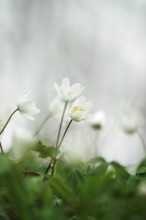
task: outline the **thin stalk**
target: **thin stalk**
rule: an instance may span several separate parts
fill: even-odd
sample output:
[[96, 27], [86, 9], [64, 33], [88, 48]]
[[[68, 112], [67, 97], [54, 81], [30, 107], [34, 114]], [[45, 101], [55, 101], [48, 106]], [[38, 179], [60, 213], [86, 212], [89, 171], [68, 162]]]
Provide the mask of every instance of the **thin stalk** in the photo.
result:
[[[54, 173], [54, 171], [56, 163], [57, 152], [59, 140], [62, 127], [64, 117], [68, 102], [65, 102], [65, 104], [61, 118], [61, 121], [60, 122], [58, 131], [57, 136], [55, 148], [56, 148], [56, 153], [55, 157], [54, 162], [51, 173], [51, 175], [54, 175], [52, 173]], [[45, 182], [46, 178], [46, 177], [51, 167], [52, 163], [50, 162], [45, 172], [44, 179], [43, 179]]]
[[51, 161], [48, 165], [47, 170], [46, 168], [45, 174], [43, 180], [44, 182], [46, 180], [48, 171], [50, 170], [51, 166]]
[[95, 138], [95, 155], [93, 156], [99, 156], [99, 145], [100, 141], [99, 143], [100, 139], [100, 133], [99, 128], [97, 131], [96, 129]]
[[0, 133], [0, 135], [3, 133], [9, 122], [12, 117], [19, 109], [17, 109], [19, 108], [15, 109], [9, 117], [3, 128]]
[[138, 130], [137, 129], [137, 134], [139, 137], [141, 141], [143, 149], [146, 155], [146, 147], [145, 142], [142, 136]]
[[[65, 130], [60, 142], [58, 145], [57, 149], [59, 149], [61, 145], [68, 130], [73, 120], [71, 119]], [[51, 174], [51, 176], [54, 174], [56, 165], [57, 163], [57, 159], [55, 159], [52, 169]]]
[[34, 134], [34, 137], [38, 135], [43, 127], [49, 119], [51, 117], [50, 112], [41, 123]]
[[3, 148], [1, 142], [0, 143], [0, 148], [3, 155], [4, 153]]
[[59, 140], [62, 127], [62, 125], [65, 113], [67, 106], [68, 102], [66, 102], [64, 107], [61, 119], [58, 132], [57, 136], [56, 145], [56, 149], [58, 146]]
[[63, 135], [57, 148], [58, 149], [59, 149], [62, 143], [67, 132], [73, 120], [71, 119], [65, 130]]
[[[19, 109], [17, 109], [19, 108], [15, 109], [9, 117], [3, 128], [0, 132], [0, 135], [3, 133], [9, 122], [12, 117]], [[0, 148], [3, 155], [4, 153], [3, 148], [1, 142], [0, 143]]]

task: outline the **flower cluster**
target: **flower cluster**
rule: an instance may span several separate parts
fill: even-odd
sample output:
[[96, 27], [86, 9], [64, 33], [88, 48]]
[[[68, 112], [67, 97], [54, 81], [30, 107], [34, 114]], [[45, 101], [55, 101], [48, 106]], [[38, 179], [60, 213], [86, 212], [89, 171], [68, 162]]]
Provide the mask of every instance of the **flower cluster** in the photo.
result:
[[85, 119], [89, 116], [89, 113], [92, 107], [92, 103], [90, 101], [86, 101], [86, 98], [83, 96], [81, 96], [82, 91], [83, 93], [84, 88], [78, 83], [76, 83], [72, 85], [70, 85], [70, 82], [68, 78], [64, 78], [62, 81], [60, 87], [59, 85], [55, 83], [54, 86], [57, 92], [59, 97], [64, 101], [62, 102], [68, 103], [70, 103], [69, 104], [73, 102], [73, 103], [70, 108], [68, 114], [72, 120], [77, 122], [81, 121]]
[[[58, 128], [56, 135], [56, 141], [54, 146], [48, 147], [41, 144], [36, 151], [41, 153], [50, 159], [48, 166], [44, 174], [44, 180], [46, 180], [48, 173], [52, 176], [56, 171], [56, 167], [58, 162], [62, 154], [60, 148], [70, 126], [72, 122], [79, 122], [88, 119], [89, 125], [94, 129], [94, 133], [95, 140], [94, 145], [95, 149], [94, 154], [99, 156], [100, 143], [101, 143], [100, 139], [102, 139], [102, 130], [106, 124], [106, 115], [104, 111], [98, 111], [91, 115], [90, 114], [92, 107], [92, 103], [85, 98], [82, 94], [84, 88], [78, 83], [71, 84], [69, 78], [63, 78], [60, 86], [55, 83], [54, 87], [57, 92], [57, 94], [51, 102], [49, 106], [49, 111], [47, 116], [40, 125], [33, 135], [33, 137], [37, 136], [40, 131], [44, 125], [52, 116], [60, 122]], [[22, 96], [17, 100], [15, 109], [10, 115], [6, 121], [4, 118], [0, 118], [0, 148], [3, 155], [4, 153], [1, 141], [5, 130], [10, 120], [17, 111], [23, 116], [31, 120], [34, 120], [34, 116], [40, 112], [40, 111], [30, 97], [30, 90]], [[139, 118], [137, 112], [132, 109], [127, 108], [121, 118], [120, 123], [121, 128], [128, 134], [134, 134], [138, 135], [142, 145], [144, 153], [146, 154], [146, 149], [145, 142], [139, 130]], [[140, 186], [139, 190], [139, 194], [146, 196], [146, 184]], [[36, 140], [38, 139], [33, 139], [31, 134], [31, 140]], [[66, 125], [65, 129], [63, 129], [63, 125]], [[39, 149], [42, 148], [43, 150]], [[16, 144], [15, 147], [16, 150]]]
[[[77, 83], [71, 84], [69, 78], [63, 78], [60, 85], [54, 83], [54, 88], [57, 92], [57, 94], [51, 102], [49, 106], [49, 113], [47, 117], [43, 121], [39, 127], [36, 131], [34, 135], [35, 137], [39, 133], [46, 122], [52, 116], [60, 122], [57, 135], [56, 133], [56, 143], [54, 147], [56, 148], [56, 154], [53, 158], [57, 158], [58, 149], [59, 149], [70, 126], [72, 122], [79, 122], [88, 119], [89, 124], [95, 131], [95, 145], [100, 143], [99, 137], [100, 139], [101, 130], [105, 127], [106, 123], [106, 115], [104, 111], [98, 111], [91, 115], [90, 114], [92, 107], [92, 103], [85, 98], [82, 94], [84, 88], [81, 84]], [[2, 137], [4, 132], [4, 131], [13, 115], [18, 112], [25, 117], [31, 120], [34, 120], [34, 116], [40, 112], [33, 101], [31, 101], [30, 95], [31, 91], [28, 91], [17, 100], [15, 109], [8, 118], [6, 121], [4, 118], [0, 118], [0, 141]], [[146, 154], [146, 149], [144, 141], [139, 131], [139, 114], [132, 108], [128, 108], [124, 112], [121, 118], [120, 122], [120, 126], [126, 133], [130, 134], [134, 134], [138, 135], [141, 140], [142, 146]], [[66, 129], [62, 133], [63, 125], [66, 125]], [[3, 151], [1, 143], [0, 142], [0, 146], [2, 153]]]

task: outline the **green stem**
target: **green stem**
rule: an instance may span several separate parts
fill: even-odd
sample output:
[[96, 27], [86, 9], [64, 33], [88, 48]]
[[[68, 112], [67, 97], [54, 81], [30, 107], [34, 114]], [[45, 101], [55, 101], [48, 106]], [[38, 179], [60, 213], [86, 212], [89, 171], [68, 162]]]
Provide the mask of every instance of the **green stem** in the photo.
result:
[[0, 148], [3, 155], [4, 153], [3, 148], [1, 142], [0, 143]]
[[137, 133], [141, 141], [143, 149], [146, 155], [146, 146], [143, 138], [139, 131], [137, 131]]
[[99, 131], [100, 133], [99, 128], [97, 131], [96, 129], [95, 138], [95, 153], [94, 151], [95, 155], [93, 156], [99, 156], [99, 145], [100, 141], [99, 143], [100, 138], [100, 134]]
[[67, 132], [73, 120], [71, 119], [65, 130], [60, 142], [57, 149], [59, 149], [62, 143]]
[[34, 134], [34, 137], [38, 135], [45, 124], [49, 119], [51, 117], [50, 112], [41, 123], [38, 128]]
[[48, 165], [47, 170], [46, 168], [45, 174], [43, 180], [44, 182], [46, 180], [48, 172], [50, 169], [52, 164], [51, 161]]
[[19, 108], [15, 109], [9, 117], [3, 128], [0, 133], [0, 135], [3, 133], [9, 122], [12, 117], [19, 109], [17, 109]]
[[[57, 149], [59, 149], [61, 145], [68, 130], [73, 120], [71, 119], [65, 130], [60, 142], [58, 145]], [[56, 157], [52, 168], [51, 175], [52, 176], [54, 174], [56, 165], [57, 164], [57, 160]]]
[[[53, 174], [52, 173], [54, 173], [55, 165], [56, 165], [56, 161], [58, 146], [59, 140], [62, 127], [64, 117], [68, 102], [65, 102], [65, 104], [61, 118], [61, 120], [59, 125], [58, 134], [57, 132], [56, 146], [55, 144], [56, 149], [56, 153], [55, 157], [54, 162], [51, 173], [52, 176]], [[52, 162], [50, 162], [45, 172], [44, 179], [43, 179], [45, 182], [48, 173], [51, 168]]]
[[58, 132], [57, 137], [56, 144], [56, 148], [58, 148], [58, 145], [61, 131], [62, 127], [62, 125], [65, 113], [67, 106], [68, 102], [66, 102], [64, 108], [61, 119]]
[[[3, 128], [0, 132], [0, 135], [3, 133], [9, 122], [12, 117], [19, 109], [17, 109], [19, 108], [15, 109], [9, 117]], [[3, 148], [1, 142], [0, 143], [0, 148], [3, 155], [4, 153]]]

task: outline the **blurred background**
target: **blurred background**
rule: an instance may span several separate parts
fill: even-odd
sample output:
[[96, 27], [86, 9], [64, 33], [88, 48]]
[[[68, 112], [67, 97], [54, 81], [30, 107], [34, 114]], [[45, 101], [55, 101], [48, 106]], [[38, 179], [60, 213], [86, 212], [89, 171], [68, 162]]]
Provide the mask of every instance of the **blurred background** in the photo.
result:
[[[134, 107], [138, 108], [142, 119], [139, 125], [142, 137], [145, 138], [145, 109], [146, 105], [145, 101], [146, 85], [146, 0], [141, 0], [77, 0], [0, 0], [0, 7], [0, 101], [1, 111], [5, 111], [9, 107], [14, 106], [19, 96], [28, 90], [32, 90], [32, 97], [42, 112], [36, 117], [36, 121], [32, 123], [17, 115], [11, 122], [5, 133], [3, 140], [3, 146], [5, 150], [10, 148], [12, 140], [17, 140], [18, 133], [24, 132], [25, 136], [29, 129], [33, 132], [47, 114], [49, 103], [56, 93], [53, 88], [53, 82], [60, 84], [63, 77], [69, 77], [72, 83], [77, 82], [81, 83], [86, 88], [84, 94], [88, 100], [92, 101], [94, 106], [93, 111], [104, 110], [107, 116], [107, 125], [100, 135], [100, 144], [98, 144], [98, 153], [103, 156], [108, 160], [116, 160], [125, 165], [130, 165], [138, 163], [144, 156], [144, 152], [141, 141], [137, 135], [127, 135], [119, 129], [118, 121], [125, 105], [130, 101]], [[95, 131], [91, 130], [85, 121], [79, 124], [75, 123], [70, 130], [64, 142], [63, 149], [69, 149], [74, 153], [84, 158], [88, 158], [94, 155], [95, 149]], [[42, 131], [39, 138], [45, 143], [51, 138], [53, 143], [54, 133], [57, 129], [57, 123], [50, 129], [49, 122]]]

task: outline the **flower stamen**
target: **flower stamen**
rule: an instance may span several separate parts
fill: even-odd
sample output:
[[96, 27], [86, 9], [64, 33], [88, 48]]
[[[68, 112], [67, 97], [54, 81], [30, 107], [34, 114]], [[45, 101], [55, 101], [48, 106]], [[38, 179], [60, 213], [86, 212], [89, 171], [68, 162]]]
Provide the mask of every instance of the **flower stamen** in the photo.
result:
[[78, 111], [84, 112], [83, 111], [85, 110], [79, 106], [73, 106], [71, 110], [72, 113], [74, 113]]

